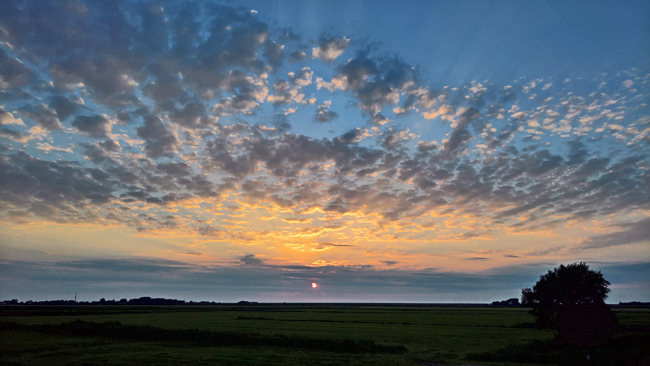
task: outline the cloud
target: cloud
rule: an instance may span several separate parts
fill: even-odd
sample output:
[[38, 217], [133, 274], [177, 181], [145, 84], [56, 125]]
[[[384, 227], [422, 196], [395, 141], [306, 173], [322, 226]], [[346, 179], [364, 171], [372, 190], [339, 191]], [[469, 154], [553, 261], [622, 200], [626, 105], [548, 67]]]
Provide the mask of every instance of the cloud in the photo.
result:
[[359, 128], [355, 128], [355, 129], [349, 131], [335, 138], [334, 141], [335, 143], [350, 144], [355, 143], [359, 143], [365, 136], [364, 137], [364, 132], [363, 130]]
[[147, 273], [168, 273], [176, 271], [191, 269], [188, 264], [181, 262], [156, 258], [122, 258], [118, 259], [91, 259], [74, 261], [60, 262], [56, 263], [54, 267], [74, 270], [79, 269], [84, 270], [103, 271], [118, 272], [122, 273], [126, 272]]
[[105, 138], [111, 133], [112, 129], [112, 121], [105, 115], [96, 115], [92, 116], [80, 116], [76, 117], [72, 123], [72, 127], [76, 129], [83, 135], [89, 137], [98, 139]]
[[298, 103], [303, 105], [307, 103], [307, 100], [304, 100], [305, 96], [302, 92], [301, 86], [298, 84], [291, 85], [288, 81], [281, 79], [275, 79], [273, 86], [274, 94], [268, 96], [267, 100], [275, 106], [286, 104]]
[[586, 249], [604, 248], [608, 247], [625, 245], [650, 241], [650, 217], [636, 222], [616, 224], [615, 226], [624, 229], [610, 234], [595, 235], [583, 241], [580, 246], [581, 248]]
[[343, 53], [350, 43], [350, 38], [333, 36], [328, 38], [322, 37], [318, 39], [318, 47], [312, 48], [312, 57], [320, 59], [325, 62], [330, 63], [343, 54]]
[[235, 94], [223, 97], [215, 104], [210, 109], [211, 113], [218, 117], [237, 114], [253, 115], [259, 107], [259, 103], [265, 100], [269, 92], [268, 83], [264, 74], [258, 77], [247, 76], [240, 72], [235, 72], [230, 73], [221, 83], [227, 91], [234, 92]]
[[304, 87], [312, 84], [313, 71], [308, 67], [304, 67], [297, 74], [293, 72], [287, 73], [292, 83], [299, 86]]
[[21, 115], [30, 119], [35, 122], [40, 126], [50, 131], [58, 130], [63, 128], [62, 124], [58, 118], [57, 114], [54, 110], [50, 109], [44, 104], [40, 104], [34, 107], [30, 106], [25, 107], [20, 111]]
[[[333, 77], [330, 83], [317, 79], [318, 86], [333, 91], [337, 89], [352, 92], [361, 110], [369, 115], [374, 124], [382, 125], [390, 121], [381, 113], [385, 106], [398, 104], [400, 97], [400, 93], [410, 93], [417, 88], [417, 77], [413, 68], [396, 58], [380, 58], [374, 59], [364, 52], [358, 52], [356, 56], [344, 64], [337, 67], [338, 74]], [[431, 94], [424, 92], [416, 98], [407, 98], [405, 104], [402, 109], [411, 108], [416, 102], [430, 98]]]
[[447, 141], [443, 144], [442, 148], [444, 156], [449, 157], [453, 157], [458, 156], [460, 148], [466, 145], [473, 136], [468, 129], [468, 125], [480, 117], [480, 112], [474, 108], [464, 108], [457, 111], [457, 120], [454, 129], [451, 133], [451, 135]]
[[435, 141], [419, 141], [416, 146], [417, 150], [422, 153], [426, 153], [437, 150], [438, 148], [438, 143]]
[[[219, 240], [281, 247], [302, 234], [316, 245], [304, 244], [307, 250], [337, 247], [324, 244], [367, 241], [381, 246], [505, 237], [514, 233], [548, 233], [577, 222], [599, 220], [610, 215], [636, 215], [650, 209], [650, 195], [647, 190], [649, 120], [643, 96], [647, 94], [647, 77], [642, 71], [603, 75], [562, 83], [560, 79], [514, 80], [509, 87], [483, 80], [445, 87], [429, 84], [412, 64], [375, 46], [358, 45], [341, 36], [321, 37], [316, 47], [300, 44], [300, 37], [289, 30], [273, 27], [248, 10], [208, 3], [87, 2], [79, 6], [44, 3], [28, 9], [19, 2], [8, 2], [1, 15], [3, 44], [0, 54], [0, 121], [1, 125], [0, 215], [4, 220], [82, 222], [138, 228], [142, 235], [165, 235], [171, 231], [200, 243]], [[633, 242], [648, 233], [622, 225], [620, 241]], [[582, 246], [598, 247], [615, 243], [607, 234], [586, 239]], [[227, 217], [231, 204], [241, 208], [239, 218]], [[258, 228], [256, 217], [265, 218], [265, 230]]]
[[299, 50], [295, 50], [289, 54], [289, 56], [288, 61], [292, 63], [300, 62], [304, 61], [308, 59], [308, 55], [303, 51]]
[[301, 223], [299, 224], [306, 223], [310, 223], [314, 220], [313, 219], [305, 218], [288, 218], [286, 219], [280, 219], [283, 221], [289, 223]]
[[239, 259], [244, 266], [259, 266], [263, 265], [263, 261], [259, 258], [255, 257], [256, 256], [252, 254], [248, 254], [241, 257]]
[[161, 120], [159, 117], [152, 116], [145, 117], [144, 125], [136, 129], [138, 135], [146, 141], [145, 150], [149, 156], [154, 157], [172, 156], [177, 153], [181, 145], [180, 141], [178, 139]]
[[[0, 184], [1, 202], [12, 205], [16, 209], [22, 209], [49, 220], [61, 222], [72, 221], [85, 221], [93, 218], [86, 210], [89, 204], [100, 205], [109, 203], [113, 197], [111, 183], [106, 177], [99, 176], [94, 178], [91, 170], [66, 161], [52, 162], [37, 159], [23, 152], [5, 156], [0, 161], [2, 183]], [[69, 205], [76, 205], [77, 209], [69, 209]]]
[[24, 126], [25, 125], [21, 118], [15, 118], [13, 114], [4, 110], [4, 109], [0, 108], [0, 125], [12, 125], [12, 124]]
[[61, 121], [65, 120], [71, 116], [84, 105], [84, 101], [80, 98], [70, 99], [64, 96], [59, 95], [55, 95], [50, 98], [51, 99], [49, 107], [55, 110], [57, 118]]
[[314, 119], [317, 123], [326, 123], [330, 122], [335, 119], [338, 118], [338, 114], [329, 110], [331, 105], [331, 101], [324, 101], [323, 104], [319, 105], [317, 111], [316, 115]]
[[[91, 300], [145, 296], [228, 302], [237, 302], [244, 296], [251, 301], [313, 301], [308, 285], [315, 280], [326, 285], [323, 289], [328, 301], [417, 302], [491, 302], [497, 297], [517, 297], [523, 287], [529, 287], [539, 279], [539, 275], [557, 264], [551, 263], [534, 263], [524, 266], [512, 266], [471, 274], [432, 270], [408, 271], [396, 269], [397, 261], [386, 261], [381, 264], [394, 268], [381, 270], [372, 267], [347, 265], [314, 267], [297, 265], [263, 265], [253, 254], [241, 257], [253, 259], [253, 263], [234, 267], [198, 265], [180, 261], [143, 257], [65, 260], [54, 258], [45, 262], [4, 260], [0, 272], [9, 284], [2, 287], [2, 297], [39, 300], [70, 297], [69, 289], [72, 285], [83, 300]], [[589, 263], [591, 268], [600, 270], [613, 285], [609, 300], [613, 302], [634, 300], [645, 301], [636, 288], [629, 291], [620, 290], [619, 285], [647, 283], [648, 262], [626, 264], [612, 263]], [[25, 288], [36, 289], [33, 293], [25, 292]], [[297, 288], [305, 288], [304, 292], [295, 293]], [[294, 293], [292, 298], [284, 298], [287, 293]]]
[[28, 134], [27, 134], [7, 128], [2, 127], [4, 128], [0, 128], [0, 137], [20, 143], [25, 143], [31, 140], [32, 136]]
[[0, 49], [0, 89], [9, 89], [25, 85], [33, 81], [36, 77], [32, 70], [19, 60], [8, 55], [4, 49]]
[[47, 143], [40, 143], [35, 147], [39, 150], [46, 152], [50, 152], [52, 151], [59, 152], [74, 153], [74, 151], [70, 148], [55, 147]]

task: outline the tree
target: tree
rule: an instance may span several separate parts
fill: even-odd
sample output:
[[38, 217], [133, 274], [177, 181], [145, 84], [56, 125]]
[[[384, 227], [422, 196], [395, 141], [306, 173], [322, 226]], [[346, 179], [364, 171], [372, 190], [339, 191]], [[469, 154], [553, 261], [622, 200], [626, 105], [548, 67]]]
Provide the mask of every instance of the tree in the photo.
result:
[[522, 290], [522, 305], [531, 307], [531, 314], [535, 316], [537, 325], [542, 328], [554, 328], [558, 330], [559, 337], [563, 342], [582, 345], [589, 345], [596, 344], [607, 338], [611, 337], [616, 326], [615, 317], [604, 301], [609, 293], [609, 283], [600, 272], [590, 270], [586, 263], [576, 263], [567, 265], [562, 265], [542, 276], [532, 289], [528, 288]]

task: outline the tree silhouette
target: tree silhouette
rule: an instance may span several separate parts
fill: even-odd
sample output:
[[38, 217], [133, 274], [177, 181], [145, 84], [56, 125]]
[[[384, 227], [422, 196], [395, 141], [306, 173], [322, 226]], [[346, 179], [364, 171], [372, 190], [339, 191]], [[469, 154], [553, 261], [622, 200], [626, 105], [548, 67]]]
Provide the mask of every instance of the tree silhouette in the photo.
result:
[[616, 324], [613, 314], [604, 301], [607, 297], [610, 283], [604, 278], [600, 271], [591, 271], [587, 264], [581, 262], [567, 265], [562, 265], [542, 276], [532, 289], [528, 288], [522, 290], [522, 305], [532, 307], [531, 314], [535, 316], [537, 325], [542, 328], [554, 328], [558, 330], [559, 339], [567, 343], [586, 345], [594, 345], [612, 336]]

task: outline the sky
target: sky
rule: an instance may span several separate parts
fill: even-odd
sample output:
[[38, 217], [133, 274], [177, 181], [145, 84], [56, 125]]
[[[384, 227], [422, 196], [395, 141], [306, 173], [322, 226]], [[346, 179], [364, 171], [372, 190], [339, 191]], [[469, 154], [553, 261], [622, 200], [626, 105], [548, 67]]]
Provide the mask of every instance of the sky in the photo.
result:
[[541, 275], [561, 264], [584, 262], [611, 282], [609, 302], [650, 300], [650, 3], [643, 1], [536, 1], [395, 1], [153, 1], [7, 0], [0, 2], [0, 299], [38, 300], [75, 298], [86, 301], [146, 296], [208, 301], [481, 303], [521, 296], [521, 288], [532, 287]]

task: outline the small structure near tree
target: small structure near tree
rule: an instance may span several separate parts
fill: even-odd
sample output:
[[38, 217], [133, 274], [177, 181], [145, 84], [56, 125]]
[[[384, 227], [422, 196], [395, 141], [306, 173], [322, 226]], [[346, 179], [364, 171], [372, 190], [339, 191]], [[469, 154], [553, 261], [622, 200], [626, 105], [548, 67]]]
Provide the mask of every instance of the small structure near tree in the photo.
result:
[[565, 343], [586, 346], [598, 345], [611, 337], [616, 327], [616, 321], [614, 315], [604, 301], [607, 297], [610, 283], [606, 281], [600, 271], [591, 271], [586, 263], [575, 263], [567, 265], [562, 265], [542, 276], [532, 289], [528, 288], [522, 290], [522, 305], [532, 307], [531, 314], [535, 316], [537, 325], [542, 328], [554, 328], [558, 330], [559, 339]]

